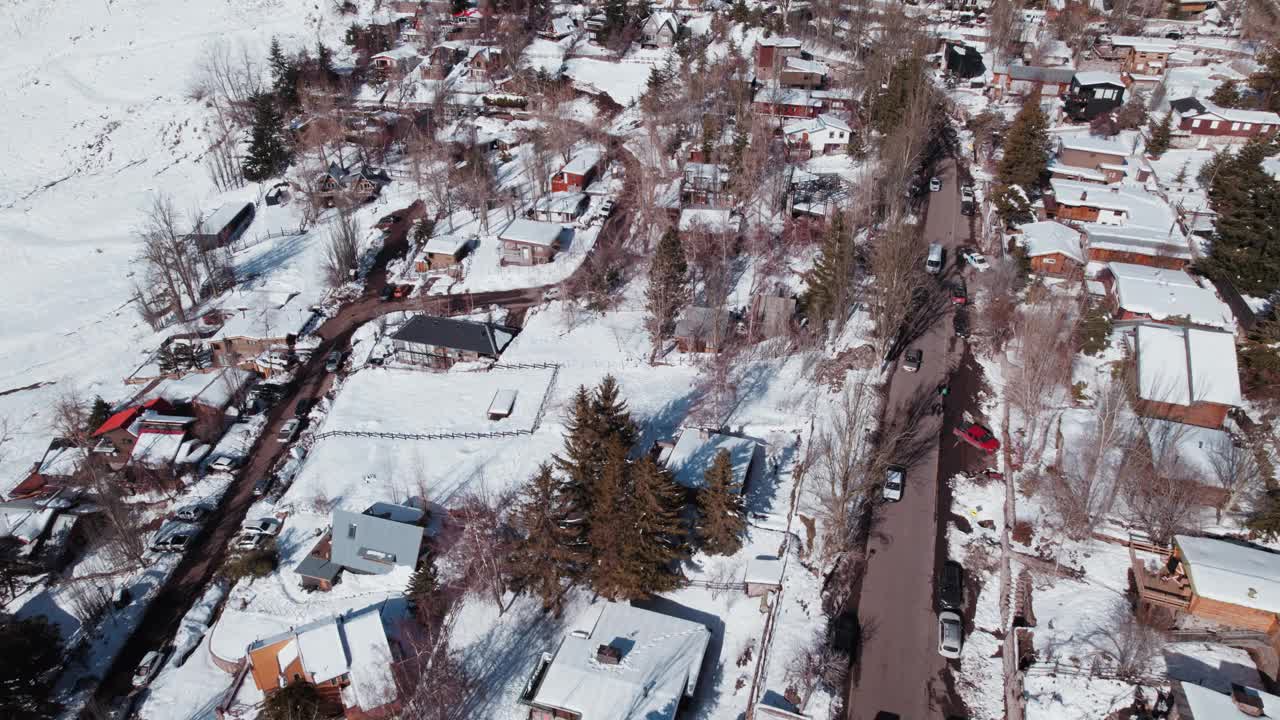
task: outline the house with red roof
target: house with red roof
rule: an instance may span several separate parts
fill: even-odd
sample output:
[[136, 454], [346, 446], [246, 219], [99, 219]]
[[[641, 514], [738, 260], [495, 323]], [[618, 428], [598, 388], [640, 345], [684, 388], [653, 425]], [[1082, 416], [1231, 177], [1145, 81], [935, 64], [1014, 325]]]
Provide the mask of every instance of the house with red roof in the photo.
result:
[[172, 407], [168, 401], [162, 398], [155, 398], [142, 404], [125, 408], [110, 416], [91, 436], [96, 441], [92, 451], [105, 460], [112, 469], [120, 469], [127, 463], [132, 454], [141, 431], [140, 418], [145, 411], [150, 410], [159, 413], [172, 413]]

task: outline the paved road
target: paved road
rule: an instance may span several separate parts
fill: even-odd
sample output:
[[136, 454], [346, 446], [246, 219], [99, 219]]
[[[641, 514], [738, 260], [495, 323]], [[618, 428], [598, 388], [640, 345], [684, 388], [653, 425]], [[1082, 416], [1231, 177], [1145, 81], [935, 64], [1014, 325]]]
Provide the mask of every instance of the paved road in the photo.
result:
[[[205, 532], [188, 551], [176, 571], [149, 607], [146, 616], [115, 661], [95, 694], [96, 704], [105, 708], [131, 691], [131, 674], [147, 651], [161, 647], [171, 640], [181, 619], [210, 582], [225, 559], [231, 538], [237, 533], [251, 504], [256, 500], [251, 491], [258, 479], [269, 476], [288, 447], [274, 438], [282, 422], [293, 416], [298, 403], [305, 398], [316, 402], [329, 390], [333, 377], [323, 368], [327, 354], [334, 349], [348, 349], [353, 332], [366, 322], [391, 312], [409, 310], [439, 315], [453, 315], [496, 304], [519, 313], [543, 301], [547, 286], [441, 296], [426, 296], [394, 301], [380, 300], [388, 279], [386, 268], [390, 261], [405, 254], [408, 248], [408, 232], [421, 211], [420, 201], [402, 211], [402, 219], [390, 228], [366, 280], [364, 294], [345, 305], [315, 331], [321, 342], [306, 363], [298, 368], [287, 396], [268, 412], [267, 423]], [[596, 246], [623, 242], [631, 224], [629, 203], [623, 202], [603, 227]], [[623, 198], [633, 196], [632, 173], [625, 178]], [[635, 159], [624, 154], [622, 158], [629, 166]]]
[[[922, 720], [948, 717], [961, 709], [947, 674], [947, 661], [937, 654], [937, 627], [933, 587], [945, 525], [938, 515], [949, 512], [950, 499], [939, 475], [969, 462], [967, 446], [958, 446], [937, 416], [925, 414], [924, 431], [942, 438], [909, 465], [903, 500], [879, 507], [868, 544], [868, 557], [857, 607], [861, 641], [854, 664], [848, 707], [850, 720]], [[909, 346], [924, 351], [924, 361], [919, 373], [896, 370], [890, 382], [886, 424], [904, 424], [913, 407], [933, 404], [937, 386], [945, 381], [952, 385], [945, 420], [952, 423], [960, 410], [953, 405], [976, 394], [972, 362], [961, 365], [965, 342], [954, 337], [950, 310]], [[950, 159], [943, 161], [938, 174], [943, 180], [942, 191], [930, 194], [925, 230], [927, 241], [942, 243], [947, 249], [948, 277], [959, 271], [953, 261], [956, 248], [968, 242], [968, 218], [961, 216], [956, 167]]]

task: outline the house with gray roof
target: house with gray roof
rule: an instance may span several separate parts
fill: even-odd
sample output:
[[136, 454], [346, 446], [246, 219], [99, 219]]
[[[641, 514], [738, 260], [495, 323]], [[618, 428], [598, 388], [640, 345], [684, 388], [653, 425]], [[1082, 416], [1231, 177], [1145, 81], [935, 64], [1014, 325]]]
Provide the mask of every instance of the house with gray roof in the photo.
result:
[[392, 344], [396, 360], [410, 364], [441, 368], [447, 368], [458, 362], [472, 362], [485, 359], [496, 360], [517, 333], [516, 329], [491, 323], [423, 315], [413, 317], [392, 335]]
[[330, 590], [344, 570], [361, 574], [388, 574], [398, 567], [415, 568], [422, 550], [425, 514], [417, 508], [396, 504], [377, 502], [361, 513], [344, 510], [334, 510], [331, 529], [295, 569], [305, 588]]

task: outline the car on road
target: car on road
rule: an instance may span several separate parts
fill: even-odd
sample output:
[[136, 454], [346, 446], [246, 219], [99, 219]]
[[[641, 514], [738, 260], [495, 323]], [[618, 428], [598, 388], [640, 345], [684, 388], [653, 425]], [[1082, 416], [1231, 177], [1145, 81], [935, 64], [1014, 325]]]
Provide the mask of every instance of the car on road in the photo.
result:
[[237, 457], [222, 455], [214, 459], [208, 466], [208, 470], [214, 472], [230, 472], [240, 465], [240, 461]]
[[961, 306], [956, 310], [953, 320], [953, 328], [955, 336], [962, 338], [968, 338], [970, 335], [969, 317], [965, 306]]
[[282, 425], [277, 433], [277, 441], [283, 443], [288, 443], [295, 439], [300, 427], [300, 419], [293, 418], [288, 420]]
[[964, 566], [954, 560], [948, 560], [942, 563], [942, 569], [938, 574], [938, 603], [945, 610], [958, 610], [964, 606]]
[[380, 294], [381, 301], [386, 302], [390, 301], [394, 298], [395, 290], [395, 286], [391, 284], [386, 284]]
[[307, 416], [315, 405], [315, 401], [310, 398], [302, 398], [296, 403], [294, 415], [298, 418], [302, 418]]
[[182, 531], [178, 531], [170, 533], [159, 538], [153, 542], [151, 549], [156, 552], [182, 552], [187, 547], [193, 537], [190, 532]]
[[985, 272], [991, 268], [985, 257], [982, 253], [975, 249], [970, 247], [965, 247], [960, 250], [960, 256], [962, 260], [979, 272]]
[[930, 192], [939, 192], [942, 188], [942, 183], [941, 179], [935, 176], [930, 178], [929, 183], [929, 188]]
[[939, 274], [943, 270], [945, 258], [945, 251], [940, 243], [931, 243], [929, 246], [925, 266], [927, 272], [931, 274]]
[[989, 429], [976, 423], [968, 422], [963, 422], [953, 429], [953, 434], [963, 441], [987, 453], [994, 453], [999, 449], [1000, 443]]
[[961, 198], [961, 214], [967, 216], [975, 214], [976, 204], [972, 185], [962, 185], [960, 192]]
[[200, 522], [209, 512], [209, 509], [199, 504], [194, 504], [181, 507], [174, 512], [174, 518], [180, 521], [192, 523]]
[[905, 468], [899, 465], [891, 465], [886, 468], [884, 485], [882, 491], [882, 496], [885, 501], [896, 502], [901, 500], [903, 494], [905, 479]]
[[343, 352], [336, 350], [330, 352], [326, 358], [325, 365], [325, 370], [330, 373], [337, 372], [341, 365], [343, 358]]
[[153, 650], [146, 653], [134, 672], [132, 678], [132, 685], [136, 688], [140, 688], [144, 687], [150, 683], [158, 673], [163, 664], [163, 655], [161, 651]]
[[908, 372], [915, 372], [919, 370], [922, 364], [923, 356], [923, 351], [920, 349], [910, 349], [905, 354], [904, 358], [903, 369]]
[[263, 478], [255, 482], [252, 491], [253, 496], [260, 497], [266, 494], [270, 489], [272, 482], [270, 478]]
[[960, 615], [952, 611], [944, 611], [938, 614], [939, 639], [938, 648], [939, 654], [950, 659], [959, 659], [963, 644], [963, 627]]
[[967, 293], [967, 286], [962, 278], [957, 278], [949, 284], [949, 291], [952, 303], [962, 306], [966, 305], [968, 300]]

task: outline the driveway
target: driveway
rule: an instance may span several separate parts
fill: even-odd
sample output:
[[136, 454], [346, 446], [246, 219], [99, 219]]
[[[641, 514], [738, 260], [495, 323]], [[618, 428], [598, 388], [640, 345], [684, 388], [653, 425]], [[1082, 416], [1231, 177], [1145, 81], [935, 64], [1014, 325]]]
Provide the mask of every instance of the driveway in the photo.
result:
[[[944, 525], [938, 521], [949, 512], [950, 499], [939, 471], [939, 447], [946, 467], [954, 467], [953, 453], [962, 453], [937, 415], [927, 414], [922, 421], [926, 432], [942, 438], [909, 464], [902, 501], [878, 507], [867, 547], [867, 558], [857, 605], [860, 644], [853, 664], [848, 708], [850, 720], [922, 720], [946, 717], [962, 708], [949, 683], [948, 662], [937, 653], [937, 627], [933, 585], [942, 558], [938, 557]], [[890, 426], [907, 422], [911, 407], [929, 406], [937, 400], [937, 387], [945, 381], [958, 390], [969, 384], [972, 363], [960, 364], [964, 341], [954, 337], [950, 310], [907, 347], [924, 350], [923, 365], [915, 374], [896, 369], [890, 381], [885, 422]], [[956, 166], [947, 158], [940, 164], [941, 191], [930, 194], [925, 227], [926, 240], [946, 246], [947, 278], [957, 272], [955, 249], [969, 241], [968, 219], [961, 215]], [[967, 391], [950, 394], [947, 405], [971, 394]], [[947, 421], [952, 421], [953, 408], [947, 407]]]

